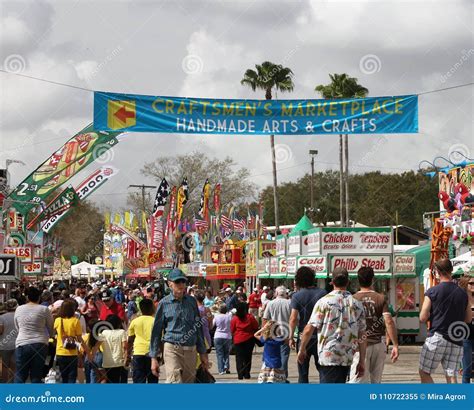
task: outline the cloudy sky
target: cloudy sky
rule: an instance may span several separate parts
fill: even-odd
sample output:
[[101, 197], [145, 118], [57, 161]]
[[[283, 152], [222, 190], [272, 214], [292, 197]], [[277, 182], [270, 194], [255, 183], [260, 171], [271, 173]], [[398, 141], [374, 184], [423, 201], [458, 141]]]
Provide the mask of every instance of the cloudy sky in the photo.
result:
[[[369, 89], [371, 96], [413, 94], [472, 82], [474, 69], [473, 10], [471, 1], [323, 1], [199, 0], [59, 1], [1, 1], [0, 63], [5, 70], [94, 90], [156, 95], [221, 98], [264, 98], [263, 94], [241, 87], [240, 81], [245, 70], [267, 60], [290, 67], [294, 72], [295, 92], [276, 98], [319, 98], [314, 89], [315, 85], [328, 82], [328, 73], [348, 73]], [[8, 158], [22, 160], [27, 166], [11, 165], [12, 184], [16, 185], [75, 133], [92, 121], [93, 96], [92, 92], [36, 81], [1, 72], [0, 77], [0, 168]], [[350, 135], [350, 171], [360, 173], [373, 170], [389, 172], [417, 169], [421, 159], [431, 160], [438, 155], [461, 159], [457, 151], [474, 158], [473, 119], [473, 87], [469, 87], [419, 96], [420, 133], [412, 135]], [[255, 182], [261, 187], [271, 184], [271, 160], [268, 136], [200, 136], [169, 134], [131, 133], [123, 136], [108, 159], [121, 173], [90, 197], [98, 203], [113, 206], [124, 206], [128, 184], [152, 183], [139, 173], [143, 164], [163, 155], [174, 155], [198, 149], [216, 157], [232, 156], [238, 164], [249, 168]], [[334, 169], [338, 166], [338, 136], [276, 136], [279, 153], [279, 181], [295, 180], [310, 170], [308, 149], [318, 149], [317, 170]], [[71, 182], [83, 180], [97, 165], [91, 165]], [[439, 158], [437, 165], [446, 164]]]

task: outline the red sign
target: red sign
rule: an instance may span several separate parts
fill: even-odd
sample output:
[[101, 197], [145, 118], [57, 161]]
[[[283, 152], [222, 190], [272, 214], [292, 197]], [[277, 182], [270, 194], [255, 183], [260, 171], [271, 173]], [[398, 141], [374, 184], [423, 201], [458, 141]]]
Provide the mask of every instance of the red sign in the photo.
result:
[[12, 255], [16, 255], [21, 261], [26, 262], [31, 262], [32, 256], [32, 248], [30, 247], [5, 247], [3, 251], [3, 253]]

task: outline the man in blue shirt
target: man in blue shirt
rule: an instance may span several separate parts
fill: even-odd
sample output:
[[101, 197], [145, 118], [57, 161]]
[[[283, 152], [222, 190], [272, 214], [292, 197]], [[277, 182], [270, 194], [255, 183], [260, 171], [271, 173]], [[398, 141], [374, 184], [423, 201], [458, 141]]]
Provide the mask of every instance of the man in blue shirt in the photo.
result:
[[[289, 325], [290, 323], [290, 340], [289, 344], [292, 349], [296, 348], [299, 351], [302, 333], [310, 318], [316, 303], [319, 299], [326, 295], [326, 291], [319, 288], [315, 285], [315, 272], [309, 267], [303, 266], [298, 269], [295, 276], [295, 284], [298, 291], [292, 295], [290, 305], [291, 311]], [[312, 356], [317, 369], [319, 370], [317, 343], [317, 332], [314, 332], [306, 348], [306, 359], [301, 363], [298, 362], [298, 383], [309, 383], [309, 367]], [[296, 342], [293, 337], [296, 327], [298, 327], [298, 339]]]
[[168, 276], [168, 284], [173, 292], [161, 300], [158, 306], [152, 331], [149, 354], [152, 359], [151, 365], [152, 373], [159, 378], [159, 368], [158, 355], [162, 351], [165, 364], [166, 378], [167, 383], [195, 383], [197, 355], [199, 352], [202, 365], [206, 370], [208, 366], [208, 358], [205, 346], [201, 319], [196, 300], [191, 296], [186, 294], [186, 288], [187, 278], [181, 270], [173, 269]]

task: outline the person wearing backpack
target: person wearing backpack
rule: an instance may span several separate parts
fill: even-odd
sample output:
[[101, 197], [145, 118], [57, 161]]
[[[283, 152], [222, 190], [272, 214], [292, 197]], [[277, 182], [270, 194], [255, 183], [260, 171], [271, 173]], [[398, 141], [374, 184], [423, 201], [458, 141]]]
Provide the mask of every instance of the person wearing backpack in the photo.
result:
[[61, 375], [62, 383], [76, 383], [78, 368], [78, 345], [81, 345], [83, 350], [88, 357], [90, 352], [88, 347], [82, 338], [82, 329], [80, 321], [76, 315], [76, 302], [72, 299], [65, 299], [59, 310], [59, 317], [55, 318], [54, 328], [57, 335], [56, 354], [56, 359]]

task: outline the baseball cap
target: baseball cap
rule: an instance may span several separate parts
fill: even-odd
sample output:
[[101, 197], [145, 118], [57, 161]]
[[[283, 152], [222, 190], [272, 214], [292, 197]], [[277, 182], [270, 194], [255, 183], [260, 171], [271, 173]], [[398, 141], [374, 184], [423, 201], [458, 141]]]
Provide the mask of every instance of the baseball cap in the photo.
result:
[[187, 278], [183, 272], [179, 269], [176, 268], [172, 270], [171, 271], [166, 279], [173, 282], [175, 282], [179, 280], [186, 280], [187, 282]]
[[229, 287], [228, 287], [224, 290], [227, 292], [231, 292], [233, 290]]
[[263, 290], [268, 290], [269, 289], [266, 285], [265, 287], [264, 285]]
[[5, 302], [5, 307], [8, 311], [12, 311], [14, 310], [18, 307], [18, 303], [16, 299], [10, 299]]
[[103, 290], [101, 293], [101, 299], [105, 301], [110, 300], [112, 295], [111, 291], [107, 289], [108, 290]]

